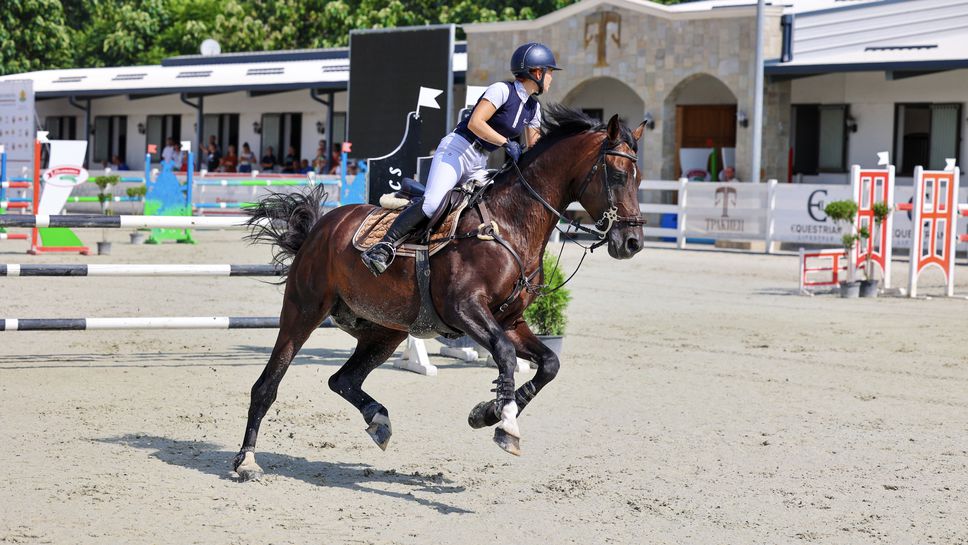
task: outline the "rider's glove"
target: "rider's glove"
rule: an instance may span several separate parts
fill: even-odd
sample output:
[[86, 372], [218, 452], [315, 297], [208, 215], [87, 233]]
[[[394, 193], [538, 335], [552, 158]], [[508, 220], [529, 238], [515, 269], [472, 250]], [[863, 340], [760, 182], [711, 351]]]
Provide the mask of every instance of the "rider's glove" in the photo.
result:
[[520, 144], [516, 141], [508, 139], [504, 146], [503, 146], [508, 156], [516, 163], [519, 161], [522, 151]]

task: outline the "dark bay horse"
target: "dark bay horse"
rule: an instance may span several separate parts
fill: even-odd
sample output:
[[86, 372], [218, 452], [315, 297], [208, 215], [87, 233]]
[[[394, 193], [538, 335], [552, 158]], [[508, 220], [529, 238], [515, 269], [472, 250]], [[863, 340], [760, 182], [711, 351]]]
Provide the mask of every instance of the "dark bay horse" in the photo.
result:
[[[496, 425], [494, 441], [511, 454], [520, 454], [518, 414], [556, 375], [560, 364], [554, 353], [537, 339], [521, 317], [535, 296], [535, 285], [516, 292], [515, 285], [525, 279], [544, 280], [540, 268], [546, 244], [567, 205], [577, 200], [597, 222], [595, 230], [613, 258], [628, 259], [641, 250], [642, 232], [637, 195], [641, 175], [636, 167], [637, 142], [641, 137], [645, 123], [630, 131], [614, 115], [605, 126], [569, 108], [553, 105], [545, 109], [545, 134], [536, 146], [522, 157], [518, 167], [500, 173], [485, 195], [485, 203], [508, 246], [474, 237], [458, 239], [432, 257], [431, 293], [434, 307], [445, 325], [466, 334], [488, 349], [499, 367], [495, 398], [476, 405], [467, 420], [475, 428]], [[329, 387], [360, 410], [373, 440], [384, 450], [392, 433], [388, 410], [361, 389], [368, 374], [388, 359], [405, 338], [418, 313], [419, 297], [413, 259], [398, 257], [382, 276], [375, 278], [364, 266], [351, 240], [372, 205], [346, 205], [321, 216], [319, 203], [323, 195], [318, 189], [305, 193], [275, 194], [264, 199], [252, 212], [253, 238], [276, 245], [276, 261], [290, 261], [278, 336], [268, 363], [253, 388], [243, 444], [233, 467], [244, 481], [263, 474], [255, 459], [255, 446], [261, 422], [274, 400], [281, 380], [302, 345], [327, 316], [359, 341], [353, 354], [329, 380]], [[515, 356], [537, 363], [538, 369], [533, 379], [514, 389]], [[482, 223], [476, 212], [467, 210], [458, 226], [458, 233], [473, 232]]]

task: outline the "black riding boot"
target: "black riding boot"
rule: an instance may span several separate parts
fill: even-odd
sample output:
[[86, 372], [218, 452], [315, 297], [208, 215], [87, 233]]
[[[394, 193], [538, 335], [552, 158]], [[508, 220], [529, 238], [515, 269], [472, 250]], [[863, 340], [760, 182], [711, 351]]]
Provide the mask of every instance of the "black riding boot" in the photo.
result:
[[397, 246], [415, 229], [427, 219], [422, 209], [422, 203], [418, 201], [408, 206], [394, 221], [381, 241], [375, 244], [362, 253], [361, 257], [365, 265], [376, 277], [386, 270], [393, 260]]

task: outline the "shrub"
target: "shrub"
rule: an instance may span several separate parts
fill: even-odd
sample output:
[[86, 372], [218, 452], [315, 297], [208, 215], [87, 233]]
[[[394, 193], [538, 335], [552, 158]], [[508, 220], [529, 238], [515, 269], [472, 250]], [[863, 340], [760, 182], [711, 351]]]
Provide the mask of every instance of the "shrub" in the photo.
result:
[[565, 287], [552, 291], [556, 287], [561, 286], [565, 279], [564, 275], [561, 270], [555, 268], [556, 259], [546, 253], [543, 259], [542, 265], [544, 276], [544, 285], [540, 294], [526, 309], [524, 313], [524, 319], [535, 334], [553, 336], [563, 335], [567, 319], [565, 315], [565, 311], [571, 299], [570, 293]]

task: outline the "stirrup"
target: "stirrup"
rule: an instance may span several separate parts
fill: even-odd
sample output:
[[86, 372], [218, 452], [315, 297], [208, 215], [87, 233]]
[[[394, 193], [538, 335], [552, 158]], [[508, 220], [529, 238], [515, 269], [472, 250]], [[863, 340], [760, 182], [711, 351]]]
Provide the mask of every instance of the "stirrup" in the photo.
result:
[[[368, 269], [376, 276], [382, 274], [390, 265], [395, 257], [396, 251], [395, 247], [390, 243], [381, 241], [375, 244], [362, 253], [361, 258]], [[377, 255], [380, 257], [387, 256], [383, 259], [378, 259]]]

